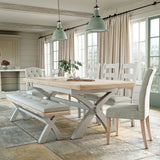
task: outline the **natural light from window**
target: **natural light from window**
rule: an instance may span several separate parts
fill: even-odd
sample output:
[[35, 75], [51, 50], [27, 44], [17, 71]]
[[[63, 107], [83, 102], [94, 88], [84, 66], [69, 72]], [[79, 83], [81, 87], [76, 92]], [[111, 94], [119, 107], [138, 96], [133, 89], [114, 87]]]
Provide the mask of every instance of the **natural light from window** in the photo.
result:
[[131, 39], [132, 45], [131, 43], [132, 48], [130, 49], [132, 49], [131, 60], [132, 63], [138, 62], [138, 68], [139, 66], [138, 73], [138, 80], [142, 80], [143, 78], [143, 76], [145, 72], [145, 70], [147, 66], [147, 62], [146, 55], [147, 57], [146, 48], [146, 21], [139, 21], [137, 22], [133, 22], [131, 25], [131, 35], [132, 41]]
[[51, 66], [50, 68], [51, 64], [51, 60], [50, 62], [51, 54], [51, 47], [50, 42], [45, 42], [44, 47], [44, 52], [45, 66], [45, 75], [50, 75], [51, 71]]
[[58, 59], [59, 45], [58, 41], [50, 41], [52, 40], [45, 42], [44, 47], [44, 53], [45, 57], [44, 55], [45, 61], [45, 73], [48, 77], [49, 76], [57, 74], [58, 76]]
[[77, 76], [84, 77], [86, 77], [87, 65], [90, 64], [94, 64], [98, 62], [97, 49], [97, 33], [90, 33], [88, 34], [84, 33], [80, 33], [75, 35], [75, 59], [76, 61], [80, 61], [83, 65], [84, 66], [80, 67], [79, 71], [77, 71]]
[[160, 18], [158, 17], [154, 18], [151, 18], [149, 21], [149, 66], [154, 67], [158, 68], [157, 69], [157, 71], [154, 77], [154, 79], [152, 85], [152, 90], [151, 88], [152, 93], [160, 93], [160, 69], [159, 71], [160, 65], [160, 46], [159, 42], [160, 44], [159, 38], [160, 40]]

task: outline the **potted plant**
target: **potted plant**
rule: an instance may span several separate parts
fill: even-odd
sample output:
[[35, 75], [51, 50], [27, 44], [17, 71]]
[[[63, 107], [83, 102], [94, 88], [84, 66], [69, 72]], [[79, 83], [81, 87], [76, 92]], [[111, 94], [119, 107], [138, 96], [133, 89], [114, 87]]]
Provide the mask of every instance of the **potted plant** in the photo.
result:
[[[72, 76], [73, 77], [75, 77], [75, 70], [79, 70], [79, 67], [82, 66], [82, 63], [78, 61], [71, 62], [71, 60], [67, 61], [68, 60], [59, 60], [59, 70], [60, 72], [64, 71], [65, 73], [65, 77], [67, 77], [68, 78]], [[71, 75], [71, 72], [73, 72], [73, 75]]]
[[8, 65], [10, 65], [10, 62], [6, 60], [3, 60], [1, 63], [3, 69], [8, 69]]

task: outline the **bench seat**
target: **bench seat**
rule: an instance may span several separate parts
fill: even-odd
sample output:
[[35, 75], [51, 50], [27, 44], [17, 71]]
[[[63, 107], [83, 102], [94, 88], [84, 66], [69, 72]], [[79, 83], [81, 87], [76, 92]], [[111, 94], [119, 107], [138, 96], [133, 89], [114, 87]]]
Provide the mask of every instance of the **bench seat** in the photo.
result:
[[26, 116], [26, 114], [32, 116], [32, 117], [37, 119], [46, 124], [46, 125], [42, 132], [38, 141], [38, 143], [42, 143], [46, 142], [47, 137], [50, 131], [53, 131], [57, 139], [62, 139], [64, 138], [61, 134], [57, 127], [56, 128], [55, 122], [59, 114], [60, 115], [65, 115], [70, 113], [69, 110], [69, 106], [56, 102], [49, 100], [45, 100], [38, 97], [32, 96], [34, 95], [30, 95], [23, 93], [15, 93], [13, 94], [7, 94], [7, 99], [16, 106], [16, 109], [12, 115], [12, 116], [10, 119], [11, 122], [15, 121], [18, 114], [19, 113], [21, 113], [25, 119], [29, 117]]
[[24, 105], [34, 109], [43, 113], [55, 112], [64, 111], [69, 111], [69, 107], [66, 105], [58, 103], [53, 101], [42, 99], [38, 97], [23, 93], [24, 94], [20, 93], [15, 93], [17, 94], [7, 94], [7, 98], [10, 100], [16, 102], [14, 103], [18, 102], [20, 102], [16, 104], [21, 104], [20, 106]]

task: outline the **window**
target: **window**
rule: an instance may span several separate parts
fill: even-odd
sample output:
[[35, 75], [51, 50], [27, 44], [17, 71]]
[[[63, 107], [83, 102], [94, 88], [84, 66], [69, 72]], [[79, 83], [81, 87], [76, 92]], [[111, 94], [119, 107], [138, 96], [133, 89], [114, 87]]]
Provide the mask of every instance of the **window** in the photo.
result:
[[52, 44], [52, 69], [54, 70], [58, 70], [58, 57], [59, 49], [59, 45], [58, 41], [53, 41]]
[[85, 72], [86, 66], [86, 49], [85, 42], [86, 44], [85, 39], [85, 33], [81, 33], [81, 34], [76, 35], [75, 40], [75, 61], [80, 61], [82, 64], [82, 68], [81, 66], [78, 72], [77, 70], [77, 75], [81, 77], [85, 77], [85, 74], [86, 70]]
[[94, 63], [92, 64], [94, 64], [98, 63], [97, 52], [97, 33], [89, 33], [88, 36], [88, 64]]
[[147, 58], [146, 45], [146, 21], [144, 20], [140, 21], [134, 22], [131, 23], [131, 47], [132, 45], [131, 50], [132, 54], [131, 55], [131, 62], [133, 63], [138, 62], [139, 67], [138, 72], [138, 80], [142, 80], [145, 72], [145, 70], [147, 66], [147, 60], [146, 56]]
[[148, 62], [149, 62], [149, 66], [153, 67], [153, 66], [157, 68], [157, 71], [154, 77], [154, 79], [152, 85], [152, 90], [151, 88], [152, 93], [158, 93], [159, 95], [160, 91], [160, 69], [159, 71], [160, 65], [160, 16], [156, 17], [154, 17], [149, 19], [149, 51], [148, 49], [149, 53], [149, 57]]
[[50, 75], [51, 73], [51, 60], [50, 62], [51, 58], [51, 43], [49, 42], [45, 42], [44, 47], [44, 52], [45, 66], [45, 75]]
[[46, 41], [44, 46], [44, 50], [45, 64], [45, 73], [48, 77], [49, 76], [53, 74], [57, 74], [56, 73], [58, 69], [58, 57], [59, 45], [58, 41]]
[[79, 33], [75, 35], [75, 59], [76, 61], [80, 61], [81, 62], [83, 66], [81, 67], [80, 68], [78, 72], [77, 70], [77, 75], [81, 77], [85, 77], [86, 75], [87, 65], [91, 63], [92, 64], [98, 63], [97, 48], [97, 33], [88, 33], [90, 34], [84, 33]]

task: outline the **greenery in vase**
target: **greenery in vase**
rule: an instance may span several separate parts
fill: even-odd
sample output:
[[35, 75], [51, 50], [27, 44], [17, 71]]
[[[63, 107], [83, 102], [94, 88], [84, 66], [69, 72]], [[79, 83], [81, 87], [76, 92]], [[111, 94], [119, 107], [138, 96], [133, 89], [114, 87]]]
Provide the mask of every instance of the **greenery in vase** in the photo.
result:
[[78, 61], [71, 62], [71, 60], [67, 61], [68, 60], [59, 60], [59, 71], [61, 72], [62, 71], [66, 72], [71, 73], [71, 70], [74, 69], [79, 70], [79, 66], [82, 66], [82, 63]]

